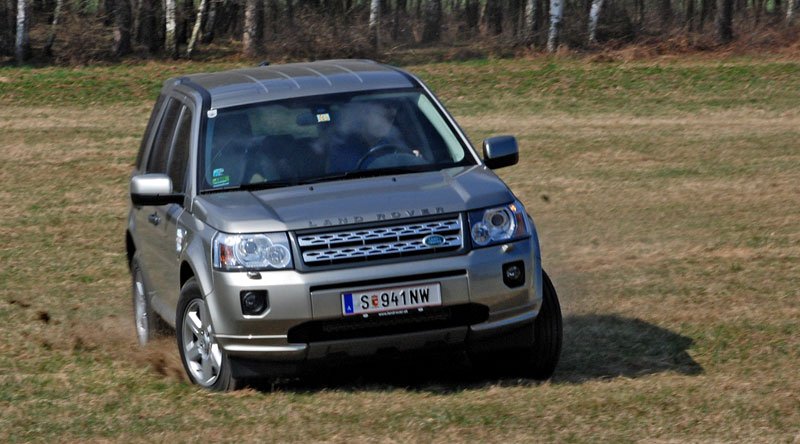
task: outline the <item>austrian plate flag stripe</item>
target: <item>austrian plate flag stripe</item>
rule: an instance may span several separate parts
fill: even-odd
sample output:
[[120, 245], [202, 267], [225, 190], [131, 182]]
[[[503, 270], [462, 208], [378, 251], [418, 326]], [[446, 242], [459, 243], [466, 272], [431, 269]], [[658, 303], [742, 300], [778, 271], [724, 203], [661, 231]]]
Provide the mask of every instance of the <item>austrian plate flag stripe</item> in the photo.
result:
[[347, 293], [343, 295], [344, 297], [344, 310], [345, 314], [350, 314], [354, 313], [354, 309], [352, 293]]

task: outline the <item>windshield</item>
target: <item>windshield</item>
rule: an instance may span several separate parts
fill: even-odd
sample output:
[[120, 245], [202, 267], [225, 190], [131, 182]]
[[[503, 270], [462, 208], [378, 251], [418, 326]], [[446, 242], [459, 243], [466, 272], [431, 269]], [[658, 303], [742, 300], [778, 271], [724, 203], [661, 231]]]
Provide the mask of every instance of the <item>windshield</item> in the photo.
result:
[[475, 163], [443, 117], [424, 93], [416, 90], [388, 91], [305, 97], [218, 110], [207, 122], [206, 141], [199, 157], [199, 188], [201, 192], [244, 188], [255, 189], [364, 176], [435, 170], [455, 166]]

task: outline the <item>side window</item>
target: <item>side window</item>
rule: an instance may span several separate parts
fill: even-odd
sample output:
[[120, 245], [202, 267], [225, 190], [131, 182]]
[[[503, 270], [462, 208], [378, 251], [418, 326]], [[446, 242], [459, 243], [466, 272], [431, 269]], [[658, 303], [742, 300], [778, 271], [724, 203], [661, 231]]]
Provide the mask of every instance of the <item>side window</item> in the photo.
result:
[[168, 166], [168, 174], [172, 180], [174, 192], [179, 193], [184, 192], [185, 181], [185, 177], [191, 144], [191, 134], [192, 114], [190, 109], [184, 106], [178, 122]]
[[172, 138], [175, 128], [182, 106], [180, 101], [170, 98], [165, 112], [160, 124], [148, 159], [146, 173], [167, 173], [167, 162], [171, 145]]
[[147, 143], [150, 138], [151, 134], [154, 129], [155, 123], [166, 97], [166, 96], [160, 94], [154, 106], [149, 119], [136, 159], [135, 164], [137, 168], [141, 169], [145, 168], [142, 162], [144, 154], [147, 148]]

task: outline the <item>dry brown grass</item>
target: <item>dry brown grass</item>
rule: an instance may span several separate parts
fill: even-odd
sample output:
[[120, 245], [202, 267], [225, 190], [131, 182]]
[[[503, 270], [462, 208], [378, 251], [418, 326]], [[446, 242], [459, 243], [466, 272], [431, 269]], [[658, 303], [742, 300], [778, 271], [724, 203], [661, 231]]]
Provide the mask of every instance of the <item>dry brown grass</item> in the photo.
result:
[[[522, 148], [521, 164], [499, 172], [534, 215], [541, 238], [544, 261], [560, 292], [565, 316], [565, 349], [553, 381], [538, 386], [528, 381], [480, 379], [459, 363], [391, 363], [344, 371], [321, 381], [289, 381], [230, 394], [209, 394], [186, 385], [173, 340], [166, 338], [143, 350], [135, 344], [122, 236], [127, 205], [127, 177], [147, 115], [143, 105], [64, 106], [51, 107], [14, 103], [0, 108], [0, 306], [0, 441], [189, 441], [201, 436], [211, 441], [440, 442], [467, 441], [520, 442], [544, 441], [747, 442], [794, 442], [800, 432], [800, 384], [794, 376], [800, 363], [800, 296], [796, 282], [800, 272], [800, 116], [796, 109], [777, 110], [760, 103], [694, 111], [666, 107], [656, 115], [638, 113], [634, 100], [628, 108], [584, 114], [549, 108], [546, 112], [501, 108], [478, 114], [449, 89], [443, 88], [461, 122], [476, 141], [491, 133], [517, 133]], [[786, 87], [778, 78], [770, 88]]]

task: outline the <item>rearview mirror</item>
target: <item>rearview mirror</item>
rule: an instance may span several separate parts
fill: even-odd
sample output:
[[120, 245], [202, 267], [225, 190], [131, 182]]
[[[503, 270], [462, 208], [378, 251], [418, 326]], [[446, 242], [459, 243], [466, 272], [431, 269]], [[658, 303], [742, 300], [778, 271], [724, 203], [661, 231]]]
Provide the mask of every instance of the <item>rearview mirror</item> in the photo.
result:
[[130, 184], [130, 194], [132, 203], [137, 206], [149, 205], [158, 206], [172, 203], [183, 204], [184, 198], [184, 194], [173, 194], [172, 182], [169, 176], [162, 174], [144, 174], [132, 177]]
[[484, 161], [487, 167], [491, 169], [496, 169], [517, 164], [519, 159], [519, 153], [516, 139], [512, 136], [505, 135], [492, 137], [484, 140], [483, 145], [483, 151]]

